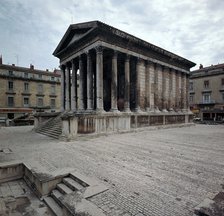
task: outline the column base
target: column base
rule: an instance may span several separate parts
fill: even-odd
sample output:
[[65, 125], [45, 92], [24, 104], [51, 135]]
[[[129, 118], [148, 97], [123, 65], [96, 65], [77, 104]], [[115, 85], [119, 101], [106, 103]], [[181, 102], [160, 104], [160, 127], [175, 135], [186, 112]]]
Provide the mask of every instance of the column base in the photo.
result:
[[161, 112], [158, 107], [155, 107], [154, 112], [157, 113], [161, 113]]
[[96, 108], [96, 113], [98, 114], [107, 112], [102, 108]]
[[124, 111], [126, 113], [131, 113], [131, 112], [130, 108], [125, 108]]
[[110, 109], [110, 112], [116, 113], [120, 112], [117, 108], [114, 108]]
[[162, 112], [168, 113], [168, 110], [167, 109], [163, 109]]

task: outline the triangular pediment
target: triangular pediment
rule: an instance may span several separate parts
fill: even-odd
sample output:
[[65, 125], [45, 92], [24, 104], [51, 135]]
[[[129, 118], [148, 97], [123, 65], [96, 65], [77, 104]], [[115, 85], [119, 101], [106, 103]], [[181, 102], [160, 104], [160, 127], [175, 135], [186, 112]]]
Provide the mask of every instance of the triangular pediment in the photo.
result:
[[89, 32], [95, 27], [96, 27], [97, 23], [95, 21], [91, 22], [78, 24], [70, 25], [62, 39], [55, 50], [53, 54], [53, 55], [57, 56], [57, 54], [61, 52], [63, 50], [69, 47], [69, 46], [77, 41]]

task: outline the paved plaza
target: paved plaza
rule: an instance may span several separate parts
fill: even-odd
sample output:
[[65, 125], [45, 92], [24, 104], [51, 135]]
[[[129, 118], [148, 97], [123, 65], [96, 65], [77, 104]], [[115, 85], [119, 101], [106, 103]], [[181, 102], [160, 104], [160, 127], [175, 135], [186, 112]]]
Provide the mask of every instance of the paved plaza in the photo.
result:
[[19, 160], [28, 164], [36, 171], [42, 173], [53, 173], [68, 169], [77, 171], [87, 176], [96, 178], [104, 184], [109, 187], [109, 190], [90, 199], [94, 203], [103, 210], [106, 215], [114, 216], [118, 215], [131, 216], [140, 216], [144, 215], [161, 216], [186, 216], [193, 215], [194, 207], [203, 201], [208, 194], [217, 192], [224, 189], [224, 125], [195, 125], [197, 126], [164, 129], [156, 130], [144, 130], [136, 132], [95, 137], [88, 137], [70, 142], [66, 142], [52, 139], [43, 135], [38, 134], [32, 131], [32, 127], [18, 127], [0, 128], [0, 163], [15, 160]]

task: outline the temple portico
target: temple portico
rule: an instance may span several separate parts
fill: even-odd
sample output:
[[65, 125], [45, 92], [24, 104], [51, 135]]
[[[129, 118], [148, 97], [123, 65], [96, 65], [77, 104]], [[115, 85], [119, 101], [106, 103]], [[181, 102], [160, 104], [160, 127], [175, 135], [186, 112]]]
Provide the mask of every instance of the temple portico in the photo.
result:
[[128, 131], [136, 128], [157, 125], [183, 123], [191, 122], [191, 113], [188, 112], [188, 90], [189, 72], [194, 63], [177, 55], [140, 39], [122, 31], [98, 21], [89, 22], [71, 25], [66, 32], [53, 54], [60, 59], [60, 65], [62, 73], [61, 78], [61, 102], [62, 136], [69, 138], [75, 138], [77, 134], [92, 133], [104, 133], [122, 131]]

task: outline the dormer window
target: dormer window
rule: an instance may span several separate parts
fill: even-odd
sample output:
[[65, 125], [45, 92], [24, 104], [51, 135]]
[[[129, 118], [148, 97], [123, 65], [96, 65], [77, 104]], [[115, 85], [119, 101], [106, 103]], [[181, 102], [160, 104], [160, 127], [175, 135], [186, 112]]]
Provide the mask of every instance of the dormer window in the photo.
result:
[[14, 76], [13, 71], [9, 71], [9, 76], [13, 76], [13, 74]]

